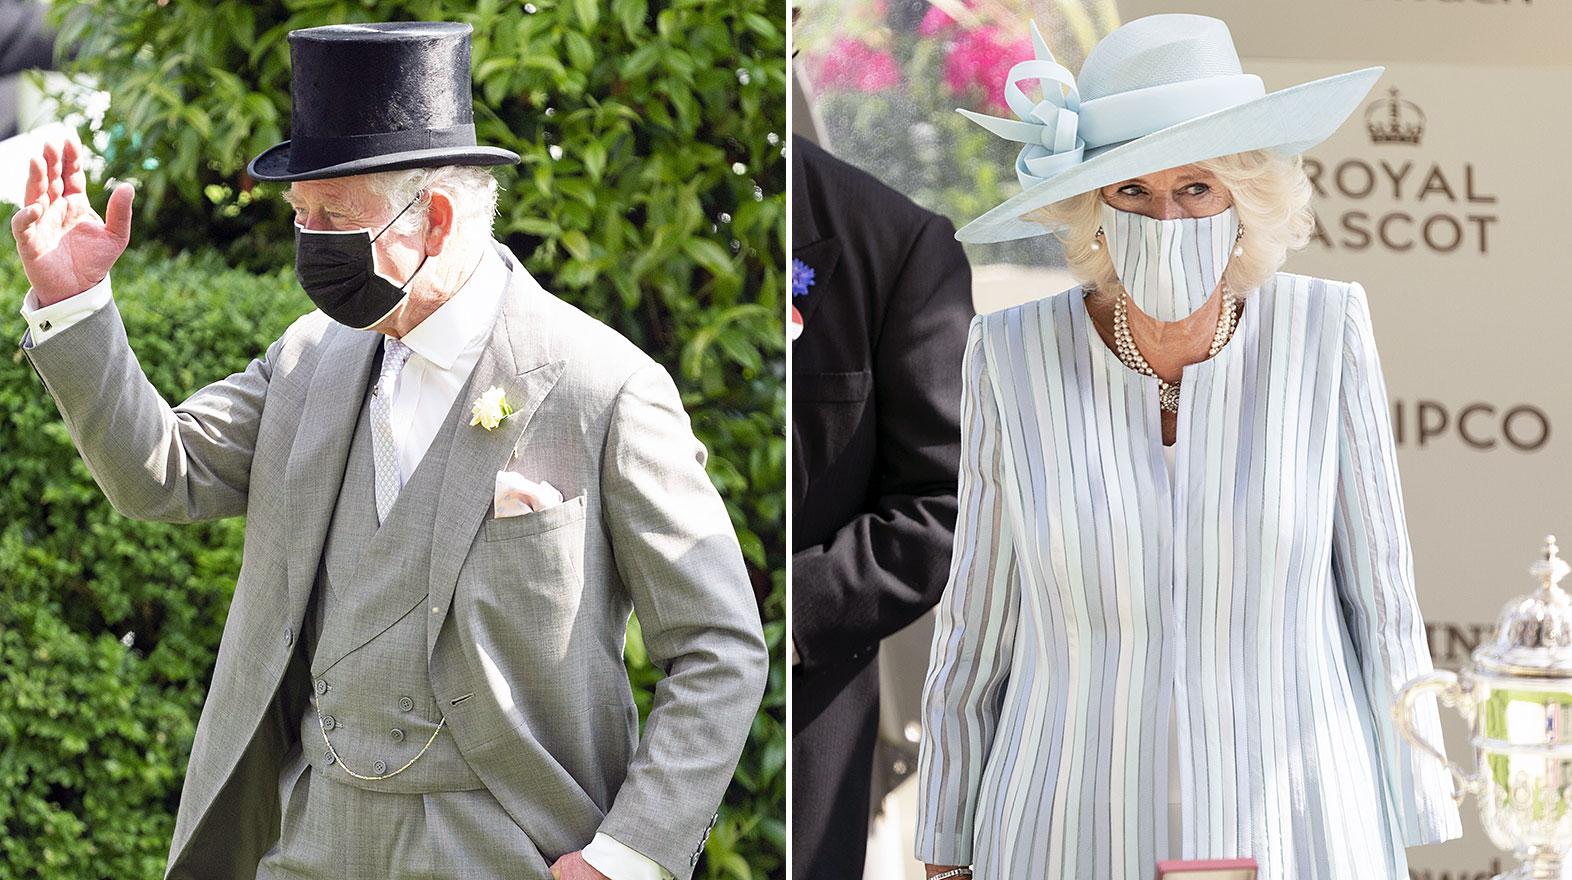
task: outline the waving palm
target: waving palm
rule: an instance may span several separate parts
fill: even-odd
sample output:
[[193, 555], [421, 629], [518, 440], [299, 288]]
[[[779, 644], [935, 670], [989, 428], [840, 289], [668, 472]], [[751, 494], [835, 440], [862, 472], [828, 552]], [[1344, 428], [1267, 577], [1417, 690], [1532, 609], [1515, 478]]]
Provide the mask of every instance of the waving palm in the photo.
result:
[[41, 155], [31, 158], [25, 192], [26, 204], [12, 217], [12, 228], [25, 272], [41, 307], [87, 290], [102, 280], [129, 242], [133, 195], [131, 185], [120, 185], [111, 194], [106, 208], [107, 222], [94, 211], [85, 192], [85, 177], [81, 165], [82, 147], [72, 137], [60, 143], [45, 143]]

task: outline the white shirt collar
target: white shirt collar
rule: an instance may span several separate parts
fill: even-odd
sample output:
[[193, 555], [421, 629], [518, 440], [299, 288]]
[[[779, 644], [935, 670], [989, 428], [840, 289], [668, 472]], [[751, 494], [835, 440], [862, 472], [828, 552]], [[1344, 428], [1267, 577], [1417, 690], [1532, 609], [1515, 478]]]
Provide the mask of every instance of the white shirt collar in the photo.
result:
[[508, 269], [495, 249], [488, 241], [479, 263], [457, 292], [400, 339], [414, 352], [442, 370], [451, 369], [459, 354], [483, 338], [494, 324]]

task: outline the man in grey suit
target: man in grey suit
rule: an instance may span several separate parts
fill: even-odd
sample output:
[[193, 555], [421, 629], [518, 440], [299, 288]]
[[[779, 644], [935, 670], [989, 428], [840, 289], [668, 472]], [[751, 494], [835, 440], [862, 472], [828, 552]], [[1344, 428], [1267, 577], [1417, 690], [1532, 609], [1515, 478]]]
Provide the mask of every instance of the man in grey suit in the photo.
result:
[[[684, 878], [691, 876], [759, 704], [768, 664], [759, 619], [735, 535], [668, 372], [615, 332], [546, 292], [490, 233], [497, 189], [487, 165], [518, 161], [510, 151], [475, 144], [470, 106], [469, 27], [435, 22], [315, 28], [293, 33], [293, 138], [252, 160], [253, 177], [292, 182], [287, 198], [296, 207], [297, 275], [319, 308], [295, 321], [262, 357], [171, 408], [142, 375], [109, 290], [108, 271], [130, 240], [132, 191], [124, 184], [111, 194], [102, 221], [87, 201], [78, 143], [49, 144], [30, 166], [25, 205], [11, 221], [29, 283], [23, 349], [57, 404], [88, 469], [118, 512], [174, 522], [246, 515], [244, 558], [185, 778], [166, 878]], [[622, 656], [629, 612], [637, 610], [650, 657], [665, 669], [642, 738]]]

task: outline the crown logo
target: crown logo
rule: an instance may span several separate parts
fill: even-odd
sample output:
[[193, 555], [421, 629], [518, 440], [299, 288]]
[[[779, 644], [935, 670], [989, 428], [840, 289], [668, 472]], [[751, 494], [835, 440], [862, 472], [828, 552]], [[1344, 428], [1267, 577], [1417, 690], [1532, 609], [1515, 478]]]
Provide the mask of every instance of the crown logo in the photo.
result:
[[1365, 117], [1366, 126], [1372, 143], [1400, 143], [1419, 145], [1427, 122], [1425, 114], [1415, 103], [1400, 97], [1398, 89], [1391, 88], [1387, 97], [1373, 102], [1367, 106]]

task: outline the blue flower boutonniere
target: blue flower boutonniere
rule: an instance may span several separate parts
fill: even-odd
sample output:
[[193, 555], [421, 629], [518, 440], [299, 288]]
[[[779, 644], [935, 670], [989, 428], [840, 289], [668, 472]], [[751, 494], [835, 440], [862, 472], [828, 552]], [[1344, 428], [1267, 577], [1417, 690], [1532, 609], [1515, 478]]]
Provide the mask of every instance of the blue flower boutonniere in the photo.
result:
[[791, 290], [793, 298], [806, 295], [815, 282], [815, 270], [802, 261], [794, 258], [791, 267]]

